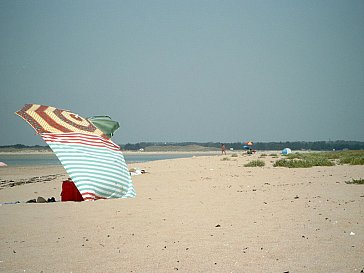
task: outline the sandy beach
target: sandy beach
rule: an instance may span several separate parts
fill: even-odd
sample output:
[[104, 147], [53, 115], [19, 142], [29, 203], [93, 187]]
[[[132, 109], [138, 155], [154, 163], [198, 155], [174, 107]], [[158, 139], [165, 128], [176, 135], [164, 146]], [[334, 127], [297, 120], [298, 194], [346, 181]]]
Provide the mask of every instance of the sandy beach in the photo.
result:
[[[24, 201], [39, 197], [60, 199], [61, 182], [68, 176], [62, 167], [0, 167], [1, 186], [0, 191], [0, 227], [1, 231], [0, 272], [258, 272], [341, 272], [364, 272], [364, 186], [344, 183], [353, 179], [364, 178], [364, 166], [352, 166], [346, 165], [300, 169], [277, 168], [271, 163], [276, 160], [269, 156], [262, 158], [267, 164], [263, 167], [243, 167], [245, 163], [258, 158], [260, 154], [232, 157], [229, 153], [225, 156], [218, 155], [130, 164], [130, 168], [144, 169], [148, 173], [133, 177], [137, 197], [133, 199], [100, 200], [95, 202], [62, 202], [35, 204], [28, 204]], [[17, 201], [21, 202], [17, 204], [3, 204]]]

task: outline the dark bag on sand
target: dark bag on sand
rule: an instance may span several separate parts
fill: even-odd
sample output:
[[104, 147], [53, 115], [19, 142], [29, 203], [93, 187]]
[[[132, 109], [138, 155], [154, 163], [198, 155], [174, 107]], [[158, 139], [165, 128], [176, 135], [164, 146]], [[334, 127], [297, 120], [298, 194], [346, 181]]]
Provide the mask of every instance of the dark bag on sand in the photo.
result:
[[61, 201], [84, 201], [83, 198], [75, 185], [72, 181], [66, 180], [68, 181], [63, 181], [62, 188], [61, 197]]

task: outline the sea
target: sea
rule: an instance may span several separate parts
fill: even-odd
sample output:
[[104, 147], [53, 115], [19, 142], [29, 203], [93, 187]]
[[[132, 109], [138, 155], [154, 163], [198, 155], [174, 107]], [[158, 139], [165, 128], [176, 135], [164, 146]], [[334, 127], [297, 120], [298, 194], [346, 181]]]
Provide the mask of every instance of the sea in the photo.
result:
[[[9, 166], [25, 166], [54, 165], [62, 165], [58, 159], [55, 155], [50, 153], [51, 154], [0, 154], [0, 162], [4, 162]], [[184, 158], [189, 158], [195, 156], [202, 156], [207, 154], [199, 153], [193, 153], [171, 154], [146, 154], [140, 153], [142, 154], [124, 154], [124, 157], [127, 164], [129, 163], [146, 162], [151, 161], [171, 159]]]

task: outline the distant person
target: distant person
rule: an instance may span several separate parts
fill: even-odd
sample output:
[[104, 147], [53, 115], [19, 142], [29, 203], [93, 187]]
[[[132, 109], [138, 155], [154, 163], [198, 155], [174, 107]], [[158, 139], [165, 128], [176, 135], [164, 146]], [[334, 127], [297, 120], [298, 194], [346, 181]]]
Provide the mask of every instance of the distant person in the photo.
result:
[[221, 150], [222, 154], [225, 154], [226, 156], [226, 149], [224, 144], [221, 144]]

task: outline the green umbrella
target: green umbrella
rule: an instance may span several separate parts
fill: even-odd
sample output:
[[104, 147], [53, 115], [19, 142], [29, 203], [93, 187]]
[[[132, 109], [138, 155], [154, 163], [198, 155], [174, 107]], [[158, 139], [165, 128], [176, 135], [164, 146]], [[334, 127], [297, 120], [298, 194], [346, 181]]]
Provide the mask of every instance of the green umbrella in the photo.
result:
[[86, 119], [88, 120], [95, 126], [99, 129], [106, 135], [110, 138], [111, 138], [116, 130], [120, 127], [118, 122], [113, 120], [108, 116], [93, 116]]

